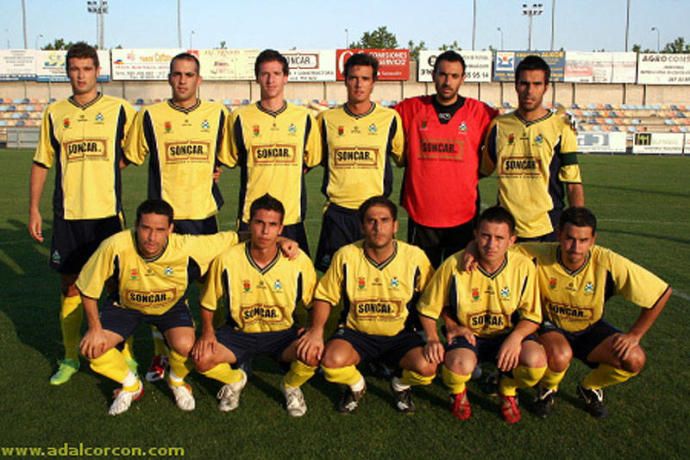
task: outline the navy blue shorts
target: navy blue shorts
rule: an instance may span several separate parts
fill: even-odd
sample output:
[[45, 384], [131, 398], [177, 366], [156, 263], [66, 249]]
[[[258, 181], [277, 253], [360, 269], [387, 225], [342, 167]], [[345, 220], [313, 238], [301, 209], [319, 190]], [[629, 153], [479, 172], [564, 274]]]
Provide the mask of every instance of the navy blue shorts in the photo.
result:
[[322, 225], [316, 254], [315, 267], [324, 273], [329, 267], [333, 254], [342, 247], [355, 241], [362, 239], [361, 225], [357, 210], [348, 209], [330, 203], [323, 216]]
[[[302, 222], [295, 224], [285, 225], [281, 234], [281, 236], [291, 239], [297, 242], [300, 249], [308, 255], [310, 255], [307, 237], [305, 230], [304, 223]], [[248, 224], [240, 221], [238, 232], [248, 232], [249, 228]]]
[[412, 349], [418, 347], [423, 347], [425, 343], [424, 339], [417, 333], [409, 331], [403, 331], [394, 336], [389, 336], [373, 335], [367, 334], [347, 328], [341, 327], [335, 331], [334, 335], [328, 340], [340, 339], [344, 340], [351, 344], [360, 357], [361, 362], [370, 361], [381, 361], [394, 367], [398, 367], [401, 359]]
[[101, 219], [77, 220], [66, 220], [56, 215], [54, 216], [52, 240], [49, 265], [58, 272], [64, 274], [78, 274], [91, 256], [96, 250], [102, 241], [124, 229], [124, 218], [121, 214]]
[[119, 335], [125, 339], [134, 333], [137, 327], [142, 322], [156, 326], [162, 334], [169, 329], [177, 327], [187, 327], [194, 328], [194, 322], [187, 303], [185, 299], [178, 301], [171, 309], [160, 315], [149, 315], [133, 309], [125, 308], [115, 304], [111, 299], [107, 299], [100, 311], [100, 318], [103, 329], [111, 331]]
[[596, 347], [610, 336], [622, 332], [602, 319], [586, 329], [578, 332], [568, 332], [558, 327], [549, 321], [545, 321], [539, 330], [539, 334], [544, 334], [548, 332], [557, 332], [564, 336], [570, 345], [575, 357], [592, 368], [598, 367], [599, 363], [592, 362], [587, 360], [588, 356]]
[[285, 349], [289, 347], [299, 337], [298, 328], [294, 326], [286, 330], [274, 332], [248, 333], [236, 330], [232, 325], [225, 325], [216, 330], [216, 336], [218, 341], [227, 348], [232, 351], [236, 358], [238, 365], [251, 361], [254, 356], [259, 355], [269, 355], [278, 362]]
[[[472, 345], [464, 336], [454, 338], [450, 343], [446, 345], [446, 352], [456, 349], [463, 348], [469, 349], [473, 351], [477, 357], [478, 362], [497, 362], [497, 355], [501, 346], [509, 334], [504, 334], [493, 337], [476, 337], [476, 345]], [[531, 340], [536, 341], [538, 337], [534, 334], [529, 334], [523, 341]]]
[[175, 233], [186, 235], [210, 235], [218, 233], [219, 229], [218, 225], [217, 216], [213, 215], [205, 219], [195, 220], [173, 220]]
[[413, 221], [411, 217], [408, 220], [408, 242], [421, 248], [425, 253], [434, 267], [438, 268], [444, 259], [463, 249], [474, 237], [475, 219], [455, 227], [443, 228], [426, 227]]

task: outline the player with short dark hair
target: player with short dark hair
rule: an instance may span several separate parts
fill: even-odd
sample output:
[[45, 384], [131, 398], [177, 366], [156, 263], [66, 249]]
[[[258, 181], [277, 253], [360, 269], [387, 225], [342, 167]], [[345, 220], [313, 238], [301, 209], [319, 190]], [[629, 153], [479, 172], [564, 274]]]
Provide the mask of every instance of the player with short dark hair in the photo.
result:
[[[229, 113], [226, 107], [219, 103], [200, 100], [197, 95], [202, 80], [198, 58], [191, 53], [180, 53], [171, 59], [168, 80], [172, 93], [169, 100], [142, 108], [138, 115], [125, 152], [128, 160], [137, 165], [141, 165], [149, 154], [148, 198], [163, 199], [170, 203], [175, 211], [174, 232], [181, 234], [203, 235], [218, 233], [217, 215], [224, 202], [213, 173], [219, 173], [221, 165], [230, 165], [229, 143], [226, 138], [227, 120]], [[164, 379], [167, 367], [168, 355], [163, 336], [153, 329], [154, 345], [154, 357], [145, 377], [149, 382]]]
[[404, 162], [406, 166], [401, 201], [409, 215], [408, 226], [408, 241], [422, 248], [434, 266], [438, 267], [444, 258], [462, 249], [472, 238], [475, 221], [479, 212], [478, 171], [481, 146], [491, 120], [496, 116], [497, 112], [482, 102], [461, 96], [458, 92], [465, 79], [465, 63], [461, 55], [454, 51], [446, 51], [438, 56], [434, 64], [433, 78], [436, 91], [436, 95], [415, 97], [403, 101], [395, 107], [401, 116], [405, 138]]
[[486, 139], [480, 172], [485, 176], [497, 171], [499, 189], [497, 201], [516, 217], [518, 241], [536, 240], [541, 241], [556, 241], [555, 228], [560, 214], [565, 206], [566, 195], [570, 206], [584, 206], [584, 193], [577, 158], [577, 142], [576, 135], [567, 118], [544, 107], [543, 98], [549, 86], [550, 69], [547, 63], [539, 56], [528, 56], [518, 66], [515, 76], [515, 87], [518, 97], [518, 108], [513, 112], [502, 115], [493, 121]]
[[[596, 245], [596, 218], [590, 210], [580, 207], [570, 207], [562, 213], [558, 227], [558, 243], [528, 243], [516, 245], [516, 249], [536, 261], [544, 318], [538, 337], [545, 348], [548, 359], [548, 368], [539, 385], [535, 409], [542, 416], [548, 415], [553, 407], [555, 395], [574, 355], [592, 369], [578, 385], [578, 393], [585, 402], [588, 413], [598, 418], [606, 416], [608, 412], [604, 404], [603, 388], [622, 383], [639, 373], [645, 365], [646, 356], [640, 342], [664, 308], [672, 292], [671, 287], [652, 273], [610, 250]], [[620, 331], [604, 319], [605, 304], [613, 295], [621, 295], [627, 300], [641, 307], [640, 315], [627, 332]]]
[[[65, 355], [57, 371], [50, 379], [51, 384], [59, 385], [68, 381], [80, 368], [78, 350], [83, 311], [78, 291], [74, 284], [82, 267], [101, 242], [109, 236], [122, 230], [124, 219], [122, 210], [120, 169], [124, 167], [123, 148], [135, 115], [134, 109], [124, 100], [101, 94], [98, 90], [97, 81], [100, 70], [97, 51], [86, 43], [78, 42], [67, 51], [66, 68], [73, 94], [68, 98], [52, 104], [44, 111], [39, 140], [31, 167], [29, 217], [28, 230], [32, 238], [40, 243], [44, 242], [42, 220], [39, 206], [49, 167], [56, 166], [55, 189], [53, 195], [53, 235], [50, 253], [50, 264], [61, 276], [61, 293], [60, 322]], [[131, 365], [136, 366], [131, 356], [127, 355]]]
[[[143, 384], [137, 375], [127, 367], [125, 359], [116, 346], [131, 336], [141, 322], [155, 326], [161, 331], [170, 347], [170, 370], [167, 381], [179, 408], [186, 411], [193, 410], [195, 403], [191, 387], [183, 382], [190, 369], [187, 359], [194, 343], [194, 325], [187, 299], [187, 291], [191, 283], [203, 275], [212, 259], [222, 252], [229, 250], [238, 240], [236, 232], [226, 232], [202, 236], [180, 235], [173, 233], [174, 221], [170, 219], [173, 207], [159, 200], [149, 200], [139, 205], [136, 229], [122, 231], [105, 240], [83, 268], [76, 283], [81, 295], [88, 321], [89, 328], [81, 342], [81, 351], [91, 362], [92, 370], [122, 384], [109, 410], [109, 415], [118, 415], [128, 410], [132, 402], [142, 396]], [[114, 277], [118, 288], [109, 295], [99, 311], [98, 300], [105, 284]]]
[[[366, 383], [357, 366], [365, 362], [382, 363], [400, 370], [390, 383], [400, 412], [413, 413], [415, 409], [410, 386], [431, 384], [436, 372], [436, 365], [426, 360], [423, 355], [424, 340], [415, 329], [416, 324], [415, 303], [434, 270], [421, 249], [394, 239], [398, 224], [394, 205], [387, 197], [379, 196], [365, 201], [360, 207], [363, 240], [344, 246], [335, 253], [332, 263], [318, 285], [313, 306], [315, 327], [322, 331], [332, 307], [342, 303], [338, 328], [326, 345], [321, 364], [326, 380], [346, 386], [338, 410], [349, 414], [357, 409], [366, 390]], [[314, 347], [321, 353], [323, 340], [321, 336]]]
[[307, 207], [306, 186], [304, 180], [305, 171], [319, 164], [321, 160], [321, 145], [318, 127], [313, 117], [306, 108], [286, 103], [284, 96], [284, 88], [287, 83], [289, 70], [286, 58], [275, 50], [263, 50], [256, 59], [255, 68], [257, 80], [261, 90], [261, 99], [254, 104], [244, 106], [234, 111], [229, 124], [231, 168], [237, 165], [241, 168], [241, 181], [239, 193], [239, 231], [246, 231], [249, 226], [249, 207], [254, 200], [269, 192], [283, 203], [285, 210], [283, 235], [298, 242], [301, 249], [309, 253], [307, 238], [304, 223]]
[[316, 267], [323, 272], [327, 269], [334, 254], [339, 248], [362, 238], [361, 225], [357, 216], [357, 209], [366, 198], [378, 195], [389, 196], [392, 190], [393, 174], [390, 156], [399, 164], [402, 158], [404, 142], [400, 117], [395, 111], [381, 106], [371, 101], [371, 96], [377, 76], [378, 62], [374, 56], [362, 53], [353, 54], [346, 62], [344, 71], [348, 100], [344, 105], [320, 113], [317, 120], [321, 130], [323, 149], [322, 165], [325, 169], [323, 177], [322, 191], [327, 198], [327, 202], [323, 217], [316, 258]]
[[[460, 420], [468, 420], [471, 416], [471, 408], [467, 393], [466, 386], [478, 362], [489, 361], [495, 362], [502, 373], [499, 383], [499, 395], [502, 401], [501, 409], [504, 420], [510, 424], [517, 423], [521, 418], [516, 392], [518, 388], [529, 388], [537, 384], [546, 370], [546, 355], [535, 334], [542, 318], [535, 266], [526, 256], [506, 252], [515, 241], [514, 220], [508, 211], [499, 207], [493, 207], [484, 211], [479, 218], [474, 240], [478, 254], [478, 270], [464, 271], [463, 259], [465, 250], [458, 252], [444, 262], [429, 283], [418, 304], [421, 322], [427, 337], [424, 356], [433, 363], [443, 363], [443, 380], [451, 392], [453, 415]], [[445, 323], [447, 343], [445, 347], [441, 344], [435, 324], [445, 308], [448, 313]]]
[[[309, 309], [317, 277], [312, 264], [306, 253], [300, 252], [294, 260], [289, 260], [279, 252], [277, 242], [281, 232], [284, 211], [280, 201], [269, 195], [264, 195], [251, 204], [251, 218], [249, 223], [250, 241], [239, 245], [221, 255], [212, 264], [201, 297], [202, 332], [194, 347], [193, 355], [199, 372], [224, 384], [218, 394], [220, 411], [232, 411], [238, 407], [240, 394], [247, 381], [247, 375], [241, 367], [233, 369], [231, 365], [241, 366], [256, 355], [269, 355], [282, 362], [290, 363], [290, 368], [281, 385], [289, 415], [297, 417], [306, 414], [307, 407], [300, 387], [313, 375], [318, 365], [318, 357], [300, 354], [300, 345], [303, 335], [295, 322], [296, 308], [300, 304]], [[213, 322], [214, 312], [219, 307], [228, 309], [228, 323], [214, 331]]]

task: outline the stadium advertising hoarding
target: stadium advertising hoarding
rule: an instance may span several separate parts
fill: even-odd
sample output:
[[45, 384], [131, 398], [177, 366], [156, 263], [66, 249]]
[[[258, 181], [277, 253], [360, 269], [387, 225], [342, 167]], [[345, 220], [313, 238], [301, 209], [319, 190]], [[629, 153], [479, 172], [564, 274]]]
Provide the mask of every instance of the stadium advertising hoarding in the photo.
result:
[[288, 59], [290, 72], [289, 77], [289, 81], [294, 82], [329, 82], [336, 81], [336, 50], [285, 50], [280, 52]]
[[626, 153], [626, 133], [622, 132], [579, 132], [577, 136], [578, 151], [584, 153]]
[[564, 81], [565, 59], [565, 51], [497, 51], [495, 54], [494, 67], [494, 81], [510, 82], [514, 81], [514, 73], [521, 60], [530, 55], [536, 55], [541, 57], [547, 62], [551, 69], [551, 81], [560, 82]]
[[255, 49], [204, 49], [192, 51], [199, 57], [201, 69], [201, 76], [207, 80], [254, 80], [254, 63], [261, 50]]
[[338, 49], [336, 52], [336, 78], [339, 82], [344, 80], [343, 71], [345, 63], [353, 54], [361, 52], [374, 55], [379, 60], [379, 69], [378, 80], [383, 81], [405, 81], [409, 80], [409, 71], [410, 61], [408, 49]]
[[167, 80], [170, 60], [176, 55], [186, 50], [180, 49], [111, 49], [112, 69], [112, 80]]
[[684, 140], [685, 135], [682, 133], [658, 133], [645, 132], [641, 133], [635, 133], [632, 152], [635, 154], [683, 154]]
[[[479, 51], [457, 50], [462, 55], [466, 65], [465, 74], [465, 82], [491, 82], [492, 57], [492, 51]], [[433, 67], [437, 56], [444, 51], [436, 50], [421, 50], [419, 54], [418, 64], [418, 82], [429, 82], [433, 81], [432, 75], [433, 71]]]
[[36, 77], [36, 50], [12, 49], [0, 50], [0, 80], [8, 81], [11, 80], [34, 80]]
[[[67, 50], [42, 50], [40, 51], [35, 51], [36, 57], [35, 61], [36, 65], [36, 80], [40, 82], [68, 82], [69, 79], [66, 73], [65, 60]], [[110, 54], [108, 50], [97, 50], [101, 70], [97, 81], [104, 82], [111, 80], [111, 69]]]
[[636, 68], [637, 60], [636, 53], [632, 52], [593, 52], [567, 51], [565, 55], [565, 68], [564, 81], [568, 82], [585, 83], [634, 83], [636, 79]]
[[638, 67], [637, 80], [638, 84], [680, 85], [686, 85], [690, 84], [690, 54], [650, 53], [642, 53], [638, 55]]

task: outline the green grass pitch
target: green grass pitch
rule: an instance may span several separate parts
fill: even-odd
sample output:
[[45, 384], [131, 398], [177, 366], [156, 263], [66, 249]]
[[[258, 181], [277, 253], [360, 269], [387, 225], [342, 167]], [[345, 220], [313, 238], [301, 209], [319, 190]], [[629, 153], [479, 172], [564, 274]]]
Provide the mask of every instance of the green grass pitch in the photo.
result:
[[[430, 387], [414, 390], [418, 413], [406, 417], [396, 412], [387, 382], [368, 376], [369, 391], [356, 415], [342, 416], [334, 410], [340, 391], [317, 375], [304, 389], [310, 411], [301, 419], [288, 418], [278, 386], [281, 371], [271, 361], [258, 360], [236, 413], [220, 413], [216, 408], [215, 394], [219, 385], [196, 374], [189, 377], [197, 399], [197, 410], [187, 414], [177, 409], [165, 384], [146, 384], [146, 396], [121, 417], [106, 416], [114, 383], [93, 374], [84, 361], [80, 372], [67, 385], [52, 387], [47, 383], [61, 352], [58, 319], [58, 277], [47, 268], [48, 244], [34, 244], [26, 230], [28, 207], [28, 180], [32, 151], [0, 150], [0, 164], [3, 174], [0, 197], [0, 346], [2, 361], [0, 372], [0, 412], [3, 416], [0, 447], [21, 446], [57, 447], [82, 443], [89, 446], [184, 447], [186, 458], [389, 458], [457, 458], [473, 454], [485, 458], [525, 458], [529, 457], [592, 458], [682, 458], [690, 446], [687, 416], [690, 412], [690, 356], [688, 342], [690, 295], [690, 159], [682, 158], [615, 156], [581, 156], [587, 205], [600, 217], [599, 243], [618, 251], [669, 281], [675, 290], [663, 314], [642, 342], [648, 354], [648, 366], [638, 378], [606, 392], [611, 417], [596, 421], [585, 412], [575, 394], [575, 385], [587, 370], [579, 363], [573, 364], [563, 384], [553, 416], [541, 421], [528, 411], [532, 392], [523, 393], [523, 421], [516, 426], [506, 426], [500, 416], [497, 399], [484, 395], [473, 382], [469, 386], [475, 414], [469, 422], [459, 423], [448, 413], [446, 392], [438, 379]], [[127, 223], [133, 220], [135, 206], [146, 196], [146, 167], [129, 167], [123, 172]], [[309, 205], [308, 226], [311, 248], [315, 253], [323, 198], [319, 192], [322, 171], [318, 169], [308, 174]], [[219, 218], [223, 229], [234, 228], [239, 173], [225, 170], [220, 183], [227, 202]], [[627, 328], [638, 314], [637, 308], [618, 298], [608, 304], [606, 317], [617, 326]], [[142, 370], [148, 364], [152, 351], [148, 331], [142, 327], [136, 335], [135, 348]], [[54, 171], [51, 171], [42, 202], [46, 237], [51, 235], [51, 199]], [[496, 180], [490, 177], [480, 184], [485, 207], [495, 201]], [[405, 238], [406, 218], [402, 217], [399, 238]]]

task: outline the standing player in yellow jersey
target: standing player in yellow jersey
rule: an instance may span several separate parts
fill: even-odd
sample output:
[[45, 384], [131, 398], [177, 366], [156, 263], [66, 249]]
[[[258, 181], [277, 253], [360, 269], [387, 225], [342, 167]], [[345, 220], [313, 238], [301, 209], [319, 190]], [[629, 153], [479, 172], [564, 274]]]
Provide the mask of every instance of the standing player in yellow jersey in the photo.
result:
[[480, 170], [481, 175], [489, 175], [496, 169], [498, 177], [498, 203], [510, 211], [515, 218], [518, 241], [534, 240], [541, 241], [556, 241], [555, 227], [565, 204], [566, 195], [570, 206], [584, 206], [584, 193], [576, 154], [577, 148], [576, 136], [568, 120], [543, 106], [543, 98], [549, 86], [550, 68], [544, 60], [537, 56], [529, 56], [520, 62], [515, 73], [515, 86], [518, 97], [518, 107], [516, 111], [495, 118], [490, 126], [485, 143]]
[[239, 198], [239, 231], [248, 229], [250, 204], [256, 199], [268, 193], [277, 198], [285, 207], [283, 235], [298, 242], [301, 249], [309, 253], [304, 223], [307, 206], [306, 188], [304, 178], [306, 170], [319, 164], [321, 160], [321, 142], [317, 125], [313, 117], [306, 108], [288, 104], [284, 98], [284, 88], [288, 80], [289, 69], [287, 59], [276, 51], [268, 49], [258, 55], [255, 64], [255, 75], [261, 91], [261, 99], [256, 103], [239, 108], [232, 113], [230, 124], [231, 156], [231, 166], [239, 165], [241, 169], [241, 180]]
[[[343, 304], [338, 328], [326, 345], [321, 364], [326, 380], [347, 386], [338, 407], [341, 412], [350, 413], [356, 410], [366, 390], [366, 382], [356, 366], [367, 361], [384, 363], [402, 371], [391, 382], [398, 410], [405, 413], [413, 413], [415, 409], [410, 386], [431, 384], [436, 372], [436, 364], [428, 361], [423, 355], [424, 340], [414, 328], [416, 318], [415, 307], [418, 298], [433, 273], [431, 263], [420, 248], [396, 240], [395, 235], [398, 229], [397, 206], [384, 196], [373, 196], [359, 206], [359, 218], [364, 239], [345, 246], [337, 251], [329, 268], [318, 284], [313, 308], [315, 329], [322, 332], [332, 306]], [[314, 348], [321, 354], [322, 340]]]
[[[542, 319], [540, 302], [535, 268], [530, 259], [519, 254], [506, 253], [515, 240], [515, 221], [510, 213], [501, 207], [495, 206], [484, 211], [479, 218], [474, 241], [478, 251], [478, 270], [468, 271], [463, 269], [464, 250], [455, 254], [443, 263], [428, 285], [418, 304], [421, 322], [428, 339], [424, 354], [432, 363], [443, 363], [443, 380], [451, 392], [453, 415], [460, 420], [468, 420], [471, 416], [471, 408], [465, 387], [479, 361], [494, 361], [502, 374], [499, 384], [499, 394], [502, 400], [501, 410], [504, 420], [510, 424], [517, 423], [521, 418], [516, 389], [534, 387], [547, 369], [544, 348], [537, 341], [536, 332]], [[446, 323], [448, 344], [444, 347], [440, 342], [435, 323], [445, 308], [448, 312]]]
[[[223, 203], [223, 198], [212, 175], [222, 165], [229, 166], [229, 142], [225, 139], [228, 111], [222, 104], [200, 100], [197, 95], [202, 80], [198, 58], [190, 53], [180, 53], [171, 60], [168, 81], [173, 94], [169, 100], [143, 108], [137, 117], [125, 151], [127, 160], [140, 166], [149, 154], [148, 198], [163, 199], [173, 206], [175, 215], [174, 228], [175, 233], [198, 235], [218, 233], [217, 214]], [[161, 334], [154, 330], [155, 356], [146, 376], [148, 382], [163, 379], [169, 357]]]
[[392, 191], [393, 173], [389, 155], [399, 164], [402, 160], [404, 141], [401, 119], [396, 111], [378, 105], [370, 100], [378, 72], [378, 61], [373, 55], [359, 53], [351, 56], [345, 63], [344, 70], [348, 101], [341, 106], [321, 113], [317, 119], [322, 137], [324, 173], [322, 191], [328, 198], [323, 218], [316, 258], [316, 268], [325, 272], [328, 268], [333, 255], [339, 248], [362, 238], [361, 225], [357, 213], [359, 207], [368, 197], [380, 195], [388, 197]]
[[[536, 261], [544, 316], [539, 338], [547, 352], [548, 368], [539, 386], [536, 410], [542, 416], [548, 415], [554, 403], [554, 396], [574, 356], [593, 369], [578, 386], [578, 393], [585, 402], [588, 413], [600, 419], [608, 414], [603, 399], [603, 388], [624, 382], [639, 373], [645, 365], [646, 355], [639, 343], [664, 308], [671, 294], [669, 285], [648, 271], [612, 251], [596, 245], [596, 218], [587, 208], [570, 208], [562, 214], [558, 228], [558, 243], [528, 243], [516, 245], [520, 251]], [[614, 295], [619, 295], [643, 308], [639, 316], [625, 334], [604, 320], [605, 303]]]
[[[277, 244], [285, 211], [282, 203], [269, 195], [264, 195], [253, 202], [250, 208], [250, 241], [239, 245], [219, 256], [212, 264], [201, 297], [202, 333], [194, 346], [193, 355], [199, 372], [224, 384], [218, 394], [220, 411], [232, 411], [238, 407], [240, 395], [247, 381], [247, 374], [240, 368], [233, 369], [230, 365], [240, 365], [258, 355], [269, 355], [282, 362], [291, 363], [290, 370], [283, 379], [281, 389], [286, 398], [286, 407], [289, 415], [297, 417], [304, 415], [307, 409], [301, 387], [315, 372], [318, 361], [316, 354], [299, 353], [305, 337], [295, 323], [296, 307], [300, 304], [309, 309], [316, 280], [316, 273], [308, 256], [301, 251], [292, 261], [280, 254]], [[228, 323], [216, 331], [213, 326], [213, 315], [219, 304], [228, 309]]]
[[[125, 230], [105, 240], [83, 268], [76, 283], [81, 294], [88, 321], [89, 328], [81, 343], [81, 351], [91, 362], [91, 367], [94, 371], [120, 383], [122, 387], [116, 394], [109, 411], [109, 415], [118, 415], [128, 410], [132, 402], [142, 396], [144, 383], [127, 366], [123, 356], [116, 346], [130, 336], [141, 322], [156, 326], [164, 335], [170, 347], [170, 369], [167, 382], [180, 409], [187, 411], [194, 409], [195, 403], [191, 387], [183, 382], [191, 367], [187, 358], [194, 343], [194, 325], [187, 299], [187, 292], [191, 283], [203, 275], [212, 259], [238, 242], [235, 231], [202, 236], [182, 235], [173, 234], [173, 209], [167, 202], [154, 199], [145, 201], [137, 209], [136, 227], [134, 231]], [[105, 284], [114, 278], [118, 288], [109, 295], [99, 312], [98, 302]]]
[[39, 205], [49, 168], [56, 164], [55, 189], [53, 195], [53, 235], [50, 254], [50, 265], [61, 274], [61, 298], [60, 319], [65, 356], [50, 381], [53, 385], [64, 384], [79, 370], [78, 349], [83, 312], [81, 301], [75, 282], [82, 267], [103, 240], [123, 228], [120, 167], [124, 167], [123, 148], [135, 111], [126, 101], [101, 94], [96, 87], [100, 69], [98, 55], [95, 49], [82, 41], [70, 47], [66, 57], [66, 68], [73, 94], [67, 99], [56, 102], [48, 107], [43, 116], [39, 141], [31, 168], [28, 230], [32, 238], [40, 243], [44, 241], [42, 220]]

